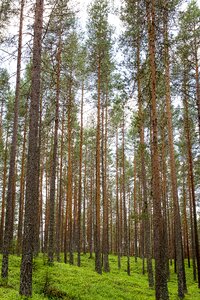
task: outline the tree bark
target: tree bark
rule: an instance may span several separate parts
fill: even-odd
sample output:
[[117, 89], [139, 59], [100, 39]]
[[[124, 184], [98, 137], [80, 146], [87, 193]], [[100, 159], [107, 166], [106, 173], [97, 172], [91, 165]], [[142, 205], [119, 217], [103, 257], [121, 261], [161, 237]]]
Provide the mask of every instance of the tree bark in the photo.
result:
[[72, 157], [71, 159], [72, 149], [71, 145], [72, 143], [72, 78], [70, 78], [69, 87], [68, 107], [68, 155], [68, 161], [67, 180], [67, 191], [68, 211], [68, 217], [69, 215], [68, 222], [69, 242], [69, 263], [73, 265], [74, 260], [73, 255], [73, 233], [72, 214]]
[[121, 256], [120, 239], [120, 214], [119, 209], [120, 211], [119, 204], [119, 179], [118, 172], [119, 166], [118, 149], [118, 127], [116, 130], [116, 240], [117, 248], [118, 264], [118, 268], [120, 271], [121, 267]]
[[101, 219], [100, 212], [100, 203], [101, 199], [100, 184], [100, 124], [101, 98], [101, 65], [100, 56], [98, 59], [98, 84], [97, 115], [97, 119], [96, 140], [96, 200], [95, 205], [96, 213], [95, 240], [96, 238], [95, 247], [95, 269], [97, 273], [102, 274], [101, 250], [101, 240], [100, 221], [100, 217]]
[[[103, 268], [104, 272], [108, 272], [110, 271], [109, 260], [109, 256], [108, 258], [109, 252], [109, 229], [108, 214], [109, 206], [108, 202], [107, 181], [107, 141], [108, 131], [107, 127], [108, 119], [108, 85], [106, 88], [105, 110], [104, 117], [102, 117], [102, 130], [104, 133], [102, 132], [102, 146], [103, 150], [102, 157], [102, 175], [103, 203], [103, 248], [102, 246], [103, 252]], [[104, 111], [104, 105], [101, 110]], [[104, 121], [105, 118], [105, 123]]]
[[17, 142], [18, 120], [19, 101], [20, 91], [21, 69], [22, 45], [22, 36], [23, 24], [24, 4], [24, 0], [21, 1], [20, 16], [19, 33], [18, 44], [17, 67], [16, 82], [15, 95], [14, 114], [13, 131], [11, 146], [10, 156], [9, 173], [7, 191], [6, 208], [5, 227], [3, 247], [2, 271], [1, 274], [2, 278], [7, 282], [8, 274], [8, 262], [9, 258], [8, 258], [10, 250], [12, 240], [13, 236], [13, 224], [14, 220], [13, 211], [15, 199], [15, 168], [16, 160]]
[[165, 10], [163, 15], [164, 29], [164, 44], [165, 66], [165, 89], [166, 97], [165, 95], [166, 105], [167, 120], [168, 132], [169, 149], [170, 157], [170, 166], [172, 189], [173, 204], [174, 214], [174, 218], [175, 222], [174, 223], [176, 250], [177, 269], [178, 285], [178, 296], [182, 299], [187, 291], [186, 281], [185, 274], [185, 270], [183, 254], [182, 233], [181, 224], [180, 211], [179, 206], [177, 185], [176, 168], [174, 152], [173, 137], [173, 131], [172, 118], [171, 107], [170, 74], [169, 50], [168, 26], [168, 0], [165, 4]]
[[159, 167], [158, 144], [157, 112], [156, 91], [156, 74], [155, 51], [155, 0], [151, 0], [146, 2], [146, 8], [148, 27], [148, 36], [149, 52], [151, 84], [151, 110], [152, 132], [152, 150], [153, 154], [152, 161], [153, 191], [153, 203], [154, 225], [154, 242], [155, 264], [155, 280], [156, 296], [156, 300], [169, 300], [167, 283], [166, 264], [165, 251], [163, 247], [164, 245], [164, 241], [163, 228], [164, 224], [161, 209], [161, 201], [160, 180]]
[[49, 229], [49, 235], [48, 254], [48, 260], [49, 264], [52, 264], [54, 259], [54, 239], [55, 207], [55, 187], [56, 179], [57, 159], [58, 137], [59, 115], [59, 109], [60, 87], [60, 80], [61, 58], [61, 32], [59, 32], [59, 39], [58, 43], [56, 59], [57, 59], [56, 81], [56, 96], [55, 119], [54, 140], [53, 150], [52, 165], [51, 171], [50, 186], [50, 208]]
[[189, 169], [189, 175], [191, 187], [192, 203], [193, 214], [194, 234], [195, 247], [196, 257], [197, 266], [198, 282], [198, 288], [200, 288], [200, 261], [199, 240], [198, 234], [197, 215], [196, 209], [195, 188], [194, 184], [193, 163], [192, 155], [191, 140], [190, 128], [189, 119], [188, 102], [187, 97], [188, 93], [187, 88], [187, 80], [186, 69], [184, 69], [183, 88], [184, 93], [183, 98], [184, 110], [185, 130], [186, 139], [187, 145], [187, 150]]
[[22, 155], [21, 171], [20, 186], [20, 190], [19, 209], [18, 230], [17, 235], [17, 242], [16, 249], [17, 255], [20, 255], [21, 254], [22, 246], [22, 236], [23, 224], [24, 206], [24, 201], [25, 183], [25, 167], [26, 149], [26, 144], [27, 126], [27, 121], [28, 109], [28, 105], [27, 105], [24, 123], [24, 131], [23, 140]]
[[56, 232], [56, 252], [57, 260], [59, 263], [60, 259], [61, 243], [61, 214], [62, 210], [63, 194], [63, 161], [64, 135], [64, 119], [65, 121], [64, 114], [65, 111], [63, 106], [62, 118], [62, 122], [61, 137], [61, 141], [60, 160], [60, 175], [59, 190], [58, 209], [57, 213]]
[[6, 140], [5, 149], [4, 158], [3, 175], [3, 180], [2, 197], [1, 214], [0, 232], [0, 252], [2, 252], [3, 241], [4, 233], [4, 229], [5, 211], [5, 200], [6, 190], [7, 172], [7, 167], [8, 149], [8, 132], [7, 130]]
[[147, 191], [146, 176], [145, 159], [145, 155], [144, 150], [145, 152], [144, 130], [144, 114], [142, 104], [141, 80], [140, 59], [140, 55], [141, 51], [140, 46], [140, 38], [138, 35], [137, 42], [137, 74], [138, 96], [138, 106], [139, 124], [140, 146], [139, 144], [140, 149], [141, 171], [142, 196], [143, 200], [143, 206], [144, 228], [144, 235], [145, 251], [147, 262], [147, 267], [149, 286], [151, 289], [154, 285], [153, 269], [152, 265], [151, 244], [151, 235], [150, 226], [149, 211], [148, 204]]
[[20, 279], [20, 294], [26, 296], [32, 296], [32, 264], [34, 245], [34, 232], [35, 220], [36, 216], [35, 214], [35, 210], [37, 206], [37, 193], [38, 175], [36, 171], [37, 170], [38, 158], [37, 152], [38, 142], [38, 131], [39, 111], [40, 89], [41, 60], [42, 40], [43, 12], [43, 0], [36, 0], [35, 17], [34, 30], [33, 53], [33, 64], [32, 68], [31, 89], [30, 121], [29, 126], [29, 142], [28, 149], [27, 166], [26, 187], [25, 210], [24, 231], [23, 244], [22, 257]]
[[77, 260], [77, 264], [80, 268], [81, 262], [81, 257], [80, 259], [82, 241], [81, 240], [81, 214], [82, 200], [81, 202], [82, 196], [82, 154], [83, 136], [83, 109], [84, 91], [84, 82], [82, 82], [82, 87], [81, 106], [81, 115], [80, 134], [80, 140], [79, 157], [80, 155], [79, 162], [79, 174], [78, 199], [78, 237], [77, 235], [78, 243], [78, 250], [77, 248], [78, 255]]

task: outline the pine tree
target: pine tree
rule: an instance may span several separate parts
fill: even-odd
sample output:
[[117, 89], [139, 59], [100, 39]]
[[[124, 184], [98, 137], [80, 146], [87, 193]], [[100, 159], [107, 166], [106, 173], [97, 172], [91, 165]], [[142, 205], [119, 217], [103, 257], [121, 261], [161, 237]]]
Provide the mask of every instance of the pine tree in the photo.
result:
[[20, 88], [21, 64], [22, 52], [22, 32], [23, 28], [24, 0], [21, 1], [19, 31], [18, 44], [17, 67], [15, 97], [14, 117], [13, 126], [13, 131], [11, 149], [10, 155], [9, 172], [8, 185], [7, 190], [6, 209], [5, 228], [5, 232], [3, 246], [3, 251], [2, 270], [1, 275], [4, 280], [7, 281], [8, 273], [8, 257], [10, 249], [13, 236], [13, 230], [14, 222], [13, 209], [15, 205], [15, 165], [16, 161], [17, 143], [18, 119]]
[[163, 219], [161, 209], [161, 202], [160, 179], [159, 168], [158, 145], [158, 137], [157, 118], [156, 95], [156, 74], [155, 51], [155, 43], [156, 39], [155, 32], [155, 0], [146, 1], [146, 8], [148, 27], [148, 39], [149, 51], [150, 69], [151, 91], [151, 106], [152, 146], [152, 153], [153, 151], [152, 161], [153, 190], [154, 226], [154, 242], [155, 264], [155, 277], [156, 299], [159, 300], [169, 299], [168, 292], [167, 282], [166, 265], [165, 267], [166, 262], [164, 250], [164, 240]]
[[[106, 79], [106, 72], [108, 64], [108, 60], [110, 49], [110, 31], [108, 23], [108, 5], [107, 1], [103, 1], [95, 0], [91, 7], [89, 11], [90, 21], [88, 24], [88, 32], [89, 38], [88, 43], [90, 52], [89, 57], [91, 60], [90, 64], [91, 68], [95, 75], [94, 78], [96, 87], [97, 95], [97, 120], [96, 143], [96, 204], [95, 208], [96, 212], [95, 240], [95, 268], [98, 273], [102, 274], [101, 252], [101, 248], [100, 215], [100, 204], [101, 200], [100, 185], [101, 153], [100, 149], [101, 129], [101, 106], [104, 89], [104, 83]], [[106, 258], [106, 262], [104, 259], [104, 264], [108, 266], [108, 245], [104, 244], [103, 248], [105, 249], [104, 258]], [[108, 229], [108, 220], [106, 217], [106, 225]], [[108, 243], [108, 237], [103, 241]]]
[[163, 25], [164, 29], [163, 33], [164, 37], [164, 48], [165, 70], [165, 89], [166, 111], [167, 115], [168, 135], [169, 144], [170, 160], [171, 179], [172, 185], [172, 191], [174, 211], [174, 219], [176, 220], [174, 224], [175, 228], [176, 255], [177, 265], [178, 287], [178, 297], [183, 298], [186, 291], [187, 292], [186, 282], [185, 277], [185, 271], [183, 254], [182, 235], [181, 222], [179, 205], [178, 196], [177, 182], [176, 171], [175, 159], [174, 150], [172, 116], [170, 104], [171, 100], [170, 81], [170, 73], [169, 40], [168, 34], [169, 12], [169, 2], [165, 1], [163, 16]]
[[33, 61], [31, 81], [31, 97], [30, 112], [29, 135], [28, 153], [27, 162], [26, 190], [25, 207], [24, 234], [23, 239], [22, 260], [21, 264], [20, 283], [20, 295], [31, 296], [32, 294], [32, 267], [34, 244], [34, 239], [35, 221], [36, 217], [35, 213], [35, 209], [37, 206], [37, 192], [38, 176], [37, 172], [38, 168], [38, 148], [38, 132], [39, 110], [40, 88], [41, 61], [42, 39], [43, 13], [43, 0], [37, 0], [36, 3], [35, 15], [34, 30], [33, 53]]

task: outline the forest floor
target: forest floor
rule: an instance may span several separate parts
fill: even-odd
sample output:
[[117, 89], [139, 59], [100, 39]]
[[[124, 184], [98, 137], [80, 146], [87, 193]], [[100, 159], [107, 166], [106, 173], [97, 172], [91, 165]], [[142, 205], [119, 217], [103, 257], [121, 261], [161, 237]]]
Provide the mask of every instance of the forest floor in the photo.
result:
[[[55, 262], [53, 266], [48, 266], [46, 263], [46, 259], [42, 255], [34, 260], [33, 281], [33, 295], [32, 300], [50, 299], [54, 300], [58, 299], [73, 300], [123, 300], [154, 300], [154, 290], [148, 288], [147, 274], [143, 275], [142, 272], [142, 260], [139, 258], [137, 264], [133, 258], [131, 258], [131, 276], [128, 276], [126, 272], [126, 258], [122, 257], [122, 266], [120, 272], [117, 267], [117, 257], [113, 256], [110, 256], [110, 264], [111, 272], [98, 275], [94, 270], [94, 259], [89, 259], [87, 255], [81, 255], [81, 261], [82, 265], [80, 268], [76, 266], [72, 266], [68, 264], [60, 263]], [[14, 256], [10, 256], [9, 275], [9, 279], [7, 287], [0, 286], [0, 300], [15, 300], [26, 299], [19, 296], [19, 288], [20, 266], [21, 258]], [[186, 267], [188, 292], [184, 300], [196, 300], [200, 299], [200, 292], [197, 287], [197, 283], [194, 283], [192, 279], [192, 268]], [[169, 282], [169, 290], [170, 300], [178, 299], [177, 294], [177, 281], [176, 276], [173, 272], [173, 265], [171, 268], [171, 274]]]

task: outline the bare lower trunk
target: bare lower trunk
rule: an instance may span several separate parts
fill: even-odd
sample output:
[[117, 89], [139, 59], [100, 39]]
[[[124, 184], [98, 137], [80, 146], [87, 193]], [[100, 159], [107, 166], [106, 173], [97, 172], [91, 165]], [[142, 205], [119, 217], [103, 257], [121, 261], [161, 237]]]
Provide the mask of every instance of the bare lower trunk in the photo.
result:
[[[108, 212], [109, 208], [107, 187], [107, 133], [108, 113], [108, 90], [106, 91], [105, 112], [104, 117], [102, 117], [102, 131], [104, 131], [104, 135], [102, 132], [102, 147], [103, 151], [102, 156], [102, 175], [103, 203], [103, 245], [102, 249], [103, 253], [103, 268], [105, 272], [109, 272], [110, 271], [108, 254], [109, 256], [109, 231]], [[102, 107], [102, 111], [104, 111], [104, 107]], [[105, 123], [104, 121], [105, 118]]]
[[189, 120], [188, 102], [187, 99], [188, 92], [187, 89], [187, 81], [186, 70], [184, 70], [183, 88], [184, 92], [183, 99], [184, 105], [184, 109], [185, 113], [184, 114], [185, 126], [185, 130], [187, 146], [189, 170], [189, 175], [191, 187], [192, 205], [193, 218], [194, 232], [194, 240], [195, 244], [196, 260], [197, 265], [198, 283], [198, 288], [200, 288], [200, 259], [199, 242], [198, 231], [197, 218], [196, 205], [195, 190], [194, 181], [193, 166], [192, 151], [191, 138]]
[[101, 218], [100, 213], [100, 203], [101, 199], [100, 188], [100, 113], [101, 99], [100, 101], [101, 93], [101, 77], [100, 79], [101, 71], [101, 64], [100, 59], [99, 57], [98, 66], [98, 94], [97, 115], [97, 121], [96, 142], [96, 204], [96, 208], [95, 206], [96, 212], [96, 216], [95, 241], [96, 239], [95, 246], [95, 269], [97, 273], [102, 274], [101, 249], [101, 244], [100, 219]]
[[2, 252], [3, 241], [4, 233], [4, 229], [5, 211], [5, 203], [6, 185], [7, 165], [8, 147], [8, 133], [7, 131], [6, 141], [4, 157], [3, 177], [3, 181], [2, 196], [1, 214], [0, 232], [0, 251]]
[[187, 201], [186, 197], [185, 180], [185, 172], [183, 172], [183, 224], [184, 232], [183, 237], [184, 235], [184, 258], [187, 258], [188, 262], [188, 266], [190, 269], [190, 259], [189, 242], [188, 226], [187, 211]]
[[64, 109], [63, 107], [62, 120], [61, 138], [61, 142], [60, 161], [60, 176], [59, 189], [58, 208], [57, 214], [56, 231], [56, 251], [57, 261], [60, 261], [60, 257], [61, 245], [61, 221], [63, 196], [63, 157], [64, 139]]
[[68, 234], [69, 242], [69, 261], [72, 265], [74, 261], [73, 256], [73, 233], [72, 214], [72, 156], [71, 158], [72, 150], [72, 145], [71, 147], [72, 141], [72, 78], [70, 78], [69, 88], [68, 107], [68, 170], [68, 174], [67, 179], [68, 177], [67, 186], [67, 191], [68, 211], [68, 228], [69, 236]]
[[152, 264], [151, 243], [151, 234], [150, 225], [149, 212], [147, 194], [146, 172], [145, 163], [145, 157], [144, 152], [145, 148], [144, 133], [144, 116], [142, 104], [141, 80], [140, 61], [140, 39], [138, 36], [137, 45], [137, 70], [138, 78], [137, 76], [138, 92], [138, 110], [139, 117], [140, 145], [140, 150], [141, 170], [141, 174], [143, 202], [143, 206], [144, 226], [144, 235], [145, 251], [147, 262], [148, 279], [149, 283], [149, 287], [153, 287], [154, 285], [153, 269]]
[[136, 179], [137, 175], [136, 164], [136, 159], [135, 154], [136, 156], [136, 151], [134, 151], [134, 217], [135, 215], [134, 222], [134, 248], [135, 262], [137, 262], [138, 254], [138, 217], [137, 200], [137, 187]]
[[169, 262], [169, 243], [168, 232], [170, 232], [170, 228], [169, 230], [170, 224], [169, 225], [168, 222], [169, 218], [167, 213], [168, 209], [167, 204], [167, 174], [166, 155], [166, 137], [165, 139], [166, 131], [165, 132], [166, 124], [166, 119], [164, 115], [163, 117], [163, 121], [161, 125], [162, 127], [161, 131], [162, 139], [162, 156], [161, 154], [162, 160], [162, 201], [163, 209], [164, 229], [165, 246], [166, 256], [166, 273], [169, 280], [170, 275]]
[[54, 226], [55, 220], [54, 222], [55, 216], [55, 187], [56, 179], [57, 159], [58, 137], [59, 115], [59, 109], [60, 87], [60, 79], [61, 57], [61, 33], [59, 33], [59, 38], [56, 57], [57, 59], [56, 83], [56, 96], [55, 119], [54, 140], [53, 150], [52, 165], [51, 171], [50, 188], [50, 209], [49, 230], [49, 235], [48, 256], [48, 261], [51, 265], [53, 263], [54, 255]]
[[118, 132], [118, 127], [116, 130], [116, 246], [118, 247], [116, 247], [118, 259], [118, 268], [120, 271], [121, 267], [121, 259], [120, 242], [120, 226], [119, 205], [119, 184], [118, 167]]
[[[27, 125], [27, 120], [28, 110], [27, 108], [24, 122], [24, 132], [23, 141], [22, 158], [21, 171], [20, 186], [20, 190], [19, 209], [19, 214], [18, 227], [17, 240], [17, 244], [16, 249], [17, 255], [20, 255], [22, 248], [22, 232], [23, 224], [24, 206], [24, 201], [25, 183], [25, 163], [26, 147], [26, 143]], [[28, 108], [28, 104], [27, 107]]]
[[80, 268], [81, 262], [81, 257], [80, 259], [81, 249], [81, 244], [82, 246], [81, 237], [81, 211], [82, 201], [81, 203], [82, 195], [82, 153], [83, 135], [83, 108], [84, 90], [84, 82], [82, 82], [82, 88], [81, 107], [81, 117], [80, 136], [80, 146], [79, 153], [80, 157], [79, 164], [79, 177], [78, 196], [78, 233], [77, 237], [78, 243], [78, 250], [77, 248], [78, 255], [77, 259], [78, 261], [77, 263]]
[[188, 185], [188, 189], [189, 201], [190, 217], [190, 221], [191, 237], [191, 241], [192, 255], [192, 259], [193, 275], [193, 279], [195, 282], [197, 277], [196, 270], [196, 261], [195, 248], [194, 231], [194, 227], [193, 216], [192, 201], [191, 190], [191, 186], [189, 174], [188, 175], [187, 181]]

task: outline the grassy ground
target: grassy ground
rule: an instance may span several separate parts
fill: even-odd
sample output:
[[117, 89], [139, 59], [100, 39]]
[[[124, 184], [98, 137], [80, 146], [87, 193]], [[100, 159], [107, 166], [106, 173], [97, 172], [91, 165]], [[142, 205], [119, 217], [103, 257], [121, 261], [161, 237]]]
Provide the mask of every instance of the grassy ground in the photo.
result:
[[[142, 264], [140, 258], [136, 264], [133, 257], [131, 260], [131, 276], [127, 276], [126, 271], [126, 259], [122, 258], [122, 267], [119, 272], [117, 268], [117, 260], [115, 256], [110, 256], [110, 262], [111, 272], [108, 274], [98, 275], [94, 270], [94, 259], [89, 259], [87, 255], [81, 257], [82, 261], [82, 267], [72, 266], [62, 263], [55, 262], [54, 266], [50, 267], [45, 264], [45, 260], [42, 256], [34, 260], [33, 285], [33, 300], [49, 299], [82, 300], [141, 300], [151, 300], [155, 299], [154, 294], [154, 290], [149, 289], [148, 286], [147, 276], [141, 274]], [[15, 256], [10, 256], [9, 277], [8, 287], [0, 287], [0, 300], [18, 300], [23, 298], [18, 295], [19, 288], [20, 258]], [[197, 287], [197, 283], [192, 282], [192, 270], [186, 267], [188, 290], [185, 300], [200, 300], [200, 292]], [[169, 284], [169, 290], [170, 300], [178, 299], [177, 296], [177, 288], [176, 275], [172, 272]]]

